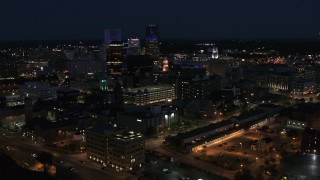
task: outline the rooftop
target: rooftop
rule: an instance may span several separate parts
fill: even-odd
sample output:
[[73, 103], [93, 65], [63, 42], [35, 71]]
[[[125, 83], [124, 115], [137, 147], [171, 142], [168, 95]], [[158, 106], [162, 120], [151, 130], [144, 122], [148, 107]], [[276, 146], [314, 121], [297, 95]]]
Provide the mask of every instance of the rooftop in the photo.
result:
[[176, 137], [176, 139], [181, 140], [182, 140], [205, 133], [222, 127], [233, 124], [233, 122], [232, 121], [228, 119], [217, 123], [214, 123], [204, 127], [196, 129], [183, 133], [179, 133]]
[[236, 119], [240, 121], [242, 120], [246, 120], [245, 119], [259, 115], [263, 115], [265, 112], [262, 110], [256, 109], [254, 110], [246, 111], [241, 114], [242, 115], [236, 116], [235, 117]]
[[139, 133], [137, 133], [133, 131], [118, 131], [116, 132], [112, 135], [118, 139], [120, 139], [125, 140], [134, 138], [139, 137], [139, 138], [143, 136]]

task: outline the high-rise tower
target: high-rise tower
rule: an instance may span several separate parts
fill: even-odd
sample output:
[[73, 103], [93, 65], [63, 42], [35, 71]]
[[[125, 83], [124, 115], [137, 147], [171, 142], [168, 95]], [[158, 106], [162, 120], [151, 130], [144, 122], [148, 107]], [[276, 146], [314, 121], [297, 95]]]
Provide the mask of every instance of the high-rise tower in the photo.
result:
[[218, 51], [218, 47], [214, 46], [213, 46], [212, 51], [212, 59], [218, 59], [219, 58]]
[[121, 29], [105, 29], [104, 36], [104, 40], [106, 45], [108, 45], [110, 42], [115, 41], [121, 41]]
[[159, 33], [158, 26], [153, 24], [151, 24], [146, 27], [146, 45], [145, 54], [150, 55], [156, 57], [158, 57], [160, 55], [159, 38]]
[[114, 79], [122, 75], [123, 69], [122, 69], [124, 54], [124, 46], [122, 42], [120, 41], [112, 41], [108, 44], [107, 49], [106, 59], [107, 63], [106, 65], [107, 71], [107, 75]]

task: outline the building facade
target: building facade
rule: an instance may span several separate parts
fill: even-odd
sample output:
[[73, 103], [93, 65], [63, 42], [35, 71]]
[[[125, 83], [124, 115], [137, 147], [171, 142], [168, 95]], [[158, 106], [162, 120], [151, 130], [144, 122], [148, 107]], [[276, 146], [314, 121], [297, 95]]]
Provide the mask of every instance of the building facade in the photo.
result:
[[213, 91], [216, 91], [220, 90], [221, 86], [221, 79], [217, 77], [210, 77], [206, 76], [202, 77], [197, 76], [193, 78], [187, 78], [183, 79], [181, 78], [177, 79], [176, 84], [177, 98], [180, 99], [201, 99], [209, 97]]
[[106, 69], [107, 75], [114, 79], [122, 75], [124, 71], [123, 67], [124, 51], [124, 46], [122, 42], [118, 41], [111, 41], [107, 47], [107, 54], [106, 61], [107, 59], [106, 65]]
[[127, 54], [128, 56], [132, 56], [141, 55], [141, 53], [140, 40], [137, 38], [132, 38], [128, 39], [128, 45]]
[[160, 54], [159, 34], [159, 30], [157, 25], [151, 24], [146, 27], [146, 43], [145, 54], [148, 55], [158, 57]]
[[103, 166], [112, 168], [118, 171], [135, 171], [140, 169], [143, 167], [145, 158], [144, 153], [144, 137], [140, 133], [136, 133], [132, 131], [123, 130], [119, 130], [112, 127], [102, 126], [104, 127], [99, 127], [91, 128], [86, 131], [87, 151], [87, 158], [100, 164]]
[[139, 106], [144, 105], [157, 103], [162, 102], [170, 102], [174, 99], [176, 98], [175, 93], [175, 88], [171, 86], [149, 86], [147, 87], [128, 89], [125, 91], [124, 100], [126, 104], [130, 104], [132, 103]]

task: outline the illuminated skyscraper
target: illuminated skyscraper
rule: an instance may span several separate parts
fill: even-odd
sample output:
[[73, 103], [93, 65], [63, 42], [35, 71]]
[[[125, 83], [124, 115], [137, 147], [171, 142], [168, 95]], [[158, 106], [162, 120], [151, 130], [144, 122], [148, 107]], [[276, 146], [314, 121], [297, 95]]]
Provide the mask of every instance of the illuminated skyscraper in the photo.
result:
[[107, 64], [107, 75], [111, 77], [112, 78], [116, 78], [122, 75], [123, 70], [122, 67], [123, 69], [124, 48], [123, 50], [124, 46], [123, 43], [119, 41], [113, 41], [109, 43], [107, 47], [107, 58], [106, 56]]
[[157, 57], [160, 55], [159, 38], [159, 33], [158, 26], [153, 24], [151, 24], [146, 27], [146, 45], [145, 54]]
[[105, 29], [104, 36], [105, 43], [107, 46], [110, 42], [115, 41], [121, 41], [121, 29]]
[[219, 58], [218, 51], [218, 47], [214, 46], [212, 49], [212, 59], [218, 59]]

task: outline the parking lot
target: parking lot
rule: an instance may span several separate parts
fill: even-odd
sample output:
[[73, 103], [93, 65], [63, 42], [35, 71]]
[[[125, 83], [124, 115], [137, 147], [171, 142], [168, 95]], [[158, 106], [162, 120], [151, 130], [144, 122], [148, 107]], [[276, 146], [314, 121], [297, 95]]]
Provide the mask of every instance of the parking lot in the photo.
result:
[[205, 180], [216, 179], [221, 179], [223, 178], [217, 176], [213, 176], [197, 169], [191, 167], [184, 164], [178, 163], [174, 161], [175, 160], [170, 158], [164, 157], [158, 157], [154, 155], [150, 154], [146, 154], [146, 169], [144, 173], [144, 176], [148, 178], [155, 179], [167, 180], [188, 179], [192, 180], [194, 179], [196, 180], [201, 179]]
[[[293, 153], [297, 151], [299, 146], [300, 142], [299, 138], [294, 138], [286, 136], [286, 134], [280, 133], [285, 127], [282, 125], [274, 123], [269, 126], [272, 131], [266, 133], [258, 130], [251, 130], [246, 133], [240, 137], [227, 141], [221, 143], [217, 145], [207, 147], [200, 151], [192, 153], [192, 155], [195, 159], [199, 159], [219, 166], [225, 168], [229, 170], [237, 170], [248, 167], [255, 173], [256, 172], [261, 171], [261, 167], [265, 166], [266, 161], [272, 159], [275, 166], [279, 165], [283, 150], [284, 151]], [[259, 151], [253, 151], [251, 148], [251, 144], [256, 140], [264, 138], [265, 137], [269, 137], [273, 140], [274, 144], [271, 149], [267, 152]]]

